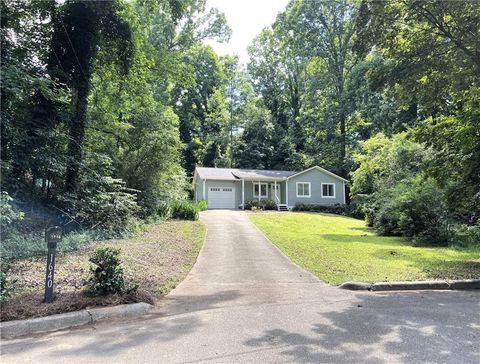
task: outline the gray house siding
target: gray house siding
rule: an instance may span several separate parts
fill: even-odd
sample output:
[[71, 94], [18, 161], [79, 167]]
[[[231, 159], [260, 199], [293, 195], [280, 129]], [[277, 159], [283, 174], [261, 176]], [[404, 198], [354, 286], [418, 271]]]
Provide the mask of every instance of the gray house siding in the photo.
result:
[[[216, 187], [220, 186], [225, 187], [235, 187], [235, 204], [238, 208], [242, 202], [242, 181], [240, 180], [233, 181], [217, 180], [209, 180], [207, 179], [205, 183], [205, 200], [208, 200], [208, 192], [210, 187]], [[203, 200], [203, 180], [196, 176], [194, 184], [194, 192], [195, 200], [198, 201]], [[254, 188], [253, 190], [254, 181], [245, 181], [244, 184], [245, 189], [244, 196], [245, 200], [249, 200], [254, 199], [253, 194]], [[280, 181], [276, 183], [279, 187], [279, 196], [281, 200], [281, 203], [286, 203], [286, 183]], [[274, 200], [273, 182], [267, 181], [269, 182], [261, 182], [268, 184], [268, 195], [267, 199]]]
[[[280, 188], [279, 195], [281, 204], [288, 204], [289, 208], [294, 207], [296, 203], [315, 204], [329, 205], [345, 203], [344, 191], [345, 187], [343, 181], [317, 168], [313, 168], [297, 175], [291, 177], [287, 181], [278, 181], [277, 184]], [[230, 187], [234, 188], [235, 194], [235, 207], [240, 207], [242, 200], [242, 180], [207, 179], [205, 185], [205, 200], [208, 200], [208, 194], [210, 187]], [[195, 195], [195, 199], [199, 201], [204, 199], [203, 181], [197, 174], [194, 181]], [[310, 197], [297, 197], [297, 182], [306, 182], [310, 183]], [[244, 184], [245, 188], [244, 193], [244, 199], [249, 200], [253, 199], [254, 185], [257, 181], [245, 180]], [[326, 197], [322, 197], [322, 183], [332, 183], [335, 187], [335, 196], [332, 198]], [[262, 183], [267, 183], [268, 187], [268, 199], [274, 200], [273, 188], [274, 182], [270, 181], [259, 181]]]
[[[318, 169], [313, 169], [292, 177], [288, 179], [288, 207], [294, 207], [296, 203], [315, 204], [327, 205], [340, 204], [344, 204], [344, 185], [343, 181], [329, 175]], [[309, 182], [311, 190], [310, 193], [310, 197], [297, 197], [297, 182]], [[335, 186], [335, 198], [328, 198], [322, 197], [322, 183], [333, 183]]]

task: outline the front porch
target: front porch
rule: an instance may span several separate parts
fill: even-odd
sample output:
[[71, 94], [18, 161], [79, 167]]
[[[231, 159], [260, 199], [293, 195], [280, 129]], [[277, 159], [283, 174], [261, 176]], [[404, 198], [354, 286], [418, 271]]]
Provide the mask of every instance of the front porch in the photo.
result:
[[272, 200], [277, 206], [277, 210], [288, 210], [287, 206], [288, 204], [288, 198], [287, 194], [288, 182], [284, 179], [265, 179], [261, 180], [245, 179], [241, 179], [241, 201], [240, 208], [244, 209], [245, 201], [252, 200], [257, 200], [260, 202], [263, 200]]

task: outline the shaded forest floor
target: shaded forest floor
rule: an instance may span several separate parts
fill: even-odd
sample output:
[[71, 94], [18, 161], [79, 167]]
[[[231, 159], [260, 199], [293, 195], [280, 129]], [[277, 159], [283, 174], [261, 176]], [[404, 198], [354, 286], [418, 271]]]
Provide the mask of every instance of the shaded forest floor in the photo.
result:
[[[73, 311], [95, 306], [102, 306], [144, 301], [152, 303], [175, 287], [189, 272], [195, 261], [205, 236], [205, 226], [200, 222], [174, 220], [152, 226], [146, 233], [134, 238], [92, 242], [73, 252], [57, 255], [55, 274], [55, 302], [51, 304], [42, 304], [46, 264], [46, 257], [35, 257], [16, 260], [9, 275], [9, 281], [15, 281], [15, 290], [13, 296], [2, 304], [1, 321], [44, 316], [53, 314]], [[121, 248], [126, 281], [139, 283], [139, 289], [135, 294], [116, 295], [100, 298], [86, 297], [83, 292], [82, 280], [88, 276], [89, 268], [89, 257], [98, 246], [109, 246]]]
[[405, 281], [435, 279], [448, 279], [446, 280], [480, 278], [480, 246], [462, 249], [447, 247], [424, 247], [414, 246], [412, 242], [402, 237], [393, 237], [379, 236], [370, 228], [366, 227], [364, 221], [348, 217], [324, 213], [266, 213], [258, 212], [249, 214], [250, 220], [280, 249], [293, 261], [316, 275], [325, 282], [335, 285], [348, 281], [376, 282], [383, 281]]

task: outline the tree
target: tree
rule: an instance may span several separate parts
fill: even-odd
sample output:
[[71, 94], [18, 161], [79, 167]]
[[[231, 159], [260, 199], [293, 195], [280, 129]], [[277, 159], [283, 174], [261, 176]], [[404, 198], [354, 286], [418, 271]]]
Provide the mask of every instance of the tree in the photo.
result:
[[117, 53], [125, 74], [128, 70], [131, 53], [131, 32], [128, 24], [117, 15], [120, 5], [114, 1], [107, 1], [95, 3], [89, 3], [81, 1], [67, 1], [56, 20], [52, 37], [52, 50], [58, 61], [58, 66], [64, 73], [65, 81], [71, 89], [72, 113], [69, 129], [69, 138], [68, 155], [65, 188], [67, 192], [75, 192], [78, 186], [79, 174], [82, 158], [82, 153], [87, 117], [88, 96], [90, 91], [93, 66], [94, 61], [99, 45], [106, 45], [112, 48], [117, 48]]
[[295, 41], [299, 44], [296, 49], [301, 48], [308, 55], [315, 66], [310, 65], [310, 73], [313, 77], [313, 81], [310, 87], [323, 101], [326, 107], [321, 111], [324, 115], [323, 119], [332, 122], [331, 130], [338, 128], [338, 165], [337, 172], [341, 175], [346, 176], [348, 170], [346, 164], [347, 142], [347, 120], [349, 115], [346, 85], [354, 67], [356, 60], [352, 53], [352, 48], [355, 38], [355, 20], [358, 9], [345, 0], [332, 2], [314, 1], [293, 1], [289, 6], [288, 10], [292, 19], [290, 23], [290, 30], [297, 34]]

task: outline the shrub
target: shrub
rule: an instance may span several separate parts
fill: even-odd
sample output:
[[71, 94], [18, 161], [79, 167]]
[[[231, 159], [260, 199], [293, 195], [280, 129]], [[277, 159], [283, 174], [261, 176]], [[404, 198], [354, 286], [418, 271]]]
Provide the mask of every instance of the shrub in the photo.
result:
[[204, 211], [208, 209], [208, 202], [204, 200], [202, 200], [197, 202], [197, 205], [200, 211]]
[[445, 245], [449, 239], [449, 235], [447, 223], [447, 213], [445, 205], [445, 200], [442, 191], [433, 179], [418, 176], [399, 183], [393, 187], [385, 190], [376, 194], [375, 201], [372, 206], [373, 221], [373, 225], [379, 234], [384, 235], [400, 235], [411, 238], [418, 244]]
[[244, 201], [245, 209], [246, 210], [255, 210], [259, 209], [266, 210], [276, 210], [277, 208], [275, 201], [267, 199], [262, 200], [258, 202], [258, 199], [248, 199]]
[[138, 218], [132, 218], [128, 220], [128, 221], [124, 231], [123, 236], [127, 237], [131, 237], [139, 235], [147, 231], [149, 225], [150, 219], [148, 220], [142, 220]]
[[86, 189], [84, 193], [78, 196], [74, 195], [62, 198], [62, 201], [71, 216], [83, 227], [90, 229], [102, 230], [110, 236], [120, 236], [127, 225], [129, 220], [134, 218], [139, 211], [139, 207], [136, 201], [136, 194], [138, 191], [127, 188], [122, 180], [109, 177], [102, 177], [100, 182], [90, 190]]
[[2, 241], [9, 238], [14, 235], [18, 235], [18, 230], [16, 224], [20, 222], [24, 219], [24, 213], [16, 210], [13, 205], [13, 200], [6, 191], [2, 191], [0, 195], [0, 229], [2, 237]]
[[260, 205], [260, 207], [264, 209], [265, 210], [276, 210], [277, 208], [277, 204], [272, 200], [261, 200]]
[[171, 206], [172, 212], [171, 214], [172, 218], [186, 220], [191, 220], [193, 221], [198, 220], [199, 214], [199, 206], [195, 203], [188, 201], [176, 201]]
[[84, 283], [87, 295], [96, 296], [103, 296], [111, 294], [117, 294], [130, 293], [136, 291], [138, 287], [138, 285], [127, 286], [124, 279], [124, 272], [121, 265], [120, 256], [121, 250], [119, 249], [108, 247], [98, 247], [88, 261], [94, 264], [90, 269], [90, 276]]
[[172, 209], [170, 205], [166, 203], [161, 203], [158, 208], [157, 210], [157, 214], [162, 220], [166, 220], [170, 218], [172, 214]]
[[480, 247], [480, 222], [478, 222], [474, 225], [458, 224], [452, 228], [452, 240], [453, 244], [464, 247], [473, 247], [477, 246]]
[[254, 206], [257, 210], [259, 207], [259, 201], [256, 199], [248, 199], [244, 201], [244, 209], [247, 210], [252, 210]]
[[15, 286], [14, 288], [15, 281], [10, 281], [8, 278], [8, 273], [11, 267], [10, 263], [4, 260], [2, 260], [0, 272], [0, 302], [3, 302], [11, 296], [14, 291]]

